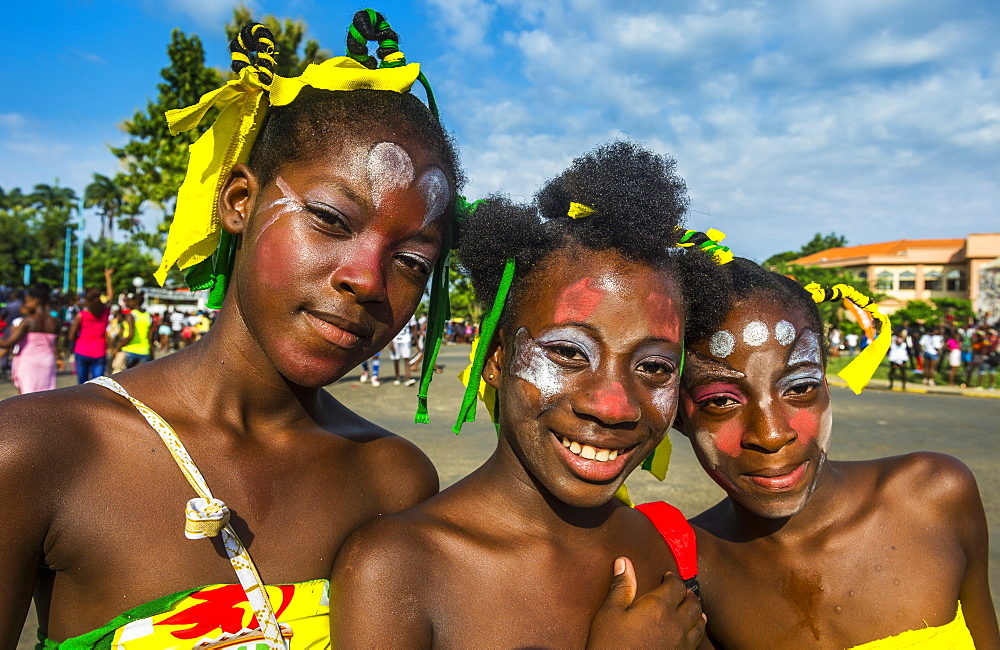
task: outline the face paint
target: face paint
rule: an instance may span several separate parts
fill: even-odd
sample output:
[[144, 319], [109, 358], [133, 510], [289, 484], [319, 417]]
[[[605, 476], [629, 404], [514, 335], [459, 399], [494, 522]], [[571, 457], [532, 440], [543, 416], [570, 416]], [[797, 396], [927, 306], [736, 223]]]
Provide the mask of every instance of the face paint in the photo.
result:
[[769, 336], [769, 329], [766, 324], [760, 321], [752, 321], [745, 326], [742, 335], [743, 341], [748, 345], [755, 347], [760, 346], [768, 340]]
[[680, 340], [680, 330], [681, 320], [670, 297], [662, 294], [650, 294], [646, 300], [646, 314], [650, 321], [653, 333], [668, 340], [675, 341]]
[[775, 326], [775, 338], [782, 346], [786, 346], [794, 340], [796, 333], [794, 326], [789, 322], [785, 320], [780, 320]]
[[602, 295], [600, 288], [596, 287], [593, 278], [583, 278], [565, 289], [561, 294], [555, 312], [554, 319], [555, 323], [574, 322], [583, 322], [591, 315], [600, 302]]
[[718, 358], [725, 358], [731, 354], [735, 348], [735, 337], [729, 332], [725, 330], [721, 330], [714, 333], [709, 340], [709, 350], [712, 355]]
[[278, 219], [299, 209], [303, 206], [303, 202], [297, 194], [280, 176], [275, 176], [275, 183], [282, 195], [280, 198], [274, 200], [262, 207], [259, 211], [263, 213], [271, 210], [276, 209], [275, 213], [271, 215], [258, 232], [257, 236], [258, 240], [268, 228], [275, 223]]
[[417, 184], [418, 189], [423, 198], [426, 207], [423, 225], [426, 227], [433, 219], [439, 216], [444, 212], [450, 192], [450, 186], [444, 172], [436, 167], [432, 167], [422, 174]]
[[370, 184], [372, 202], [376, 209], [380, 207], [383, 200], [391, 192], [408, 187], [414, 180], [414, 170], [412, 161], [408, 153], [400, 146], [391, 142], [382, 142], [373, 146], [369, 152], [366, 165], [367, 176]]
[[718, 450], [732, 458], [736, 458], [740, 456], [742, 449], [742, 441], [744, 434], [744, 428], [742, 424], [739, 420], [732, 420], [725, 423], [719, 430], [715, 438], [715, 445]]
[[787, 365], [792, 366], [806, 362], [822, 366], [818, 337], [811, 329], [804, 329], [798, 341], [791, 350]]
[[514, 355], [510, 370], [513, 376], [517, 377], [529, 383], [539, 390], [544, 405], [550, 402], [563, 388], [564, 378], [560, 367], [548, 358], [544, 350], [535, 340], [531, 338], [526, 329], [522, 327], [516, 332], [514, 344]]
[[815, 415], [810, 411], [806, 409], [799, 409], [789, 420], [789, 424], [796, 432], [802, 440], [806, 444], [816, 437], [818, 421]]

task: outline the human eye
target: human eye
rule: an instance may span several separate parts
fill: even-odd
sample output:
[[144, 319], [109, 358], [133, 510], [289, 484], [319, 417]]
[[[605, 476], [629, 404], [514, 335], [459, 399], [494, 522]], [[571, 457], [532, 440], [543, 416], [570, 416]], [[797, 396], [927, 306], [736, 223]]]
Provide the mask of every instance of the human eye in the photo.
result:
[[652, 358], [641, 361], [636, 367], [636, 371], [650, 381], [660, 384], [670, 381], [676, 375], [676, 366], [670, 361], [663, 358]]
[[720, 382], [712, 384], [697, 386], [689, 390], [689, 394], [696, 407], [709, 413], [721, 414], [731, 409], [737, 408], [746, 402], [746, 400], [739, 389], [732, 385]]
[[805, 396], [814, 392], [820, 383], [815, 380], [805, 380], [803, 381], [795, 382], [786, 389], [785, 395], [791, 397]]
[[549, 357], [556, 361], [562, 362], [568, 364], [589, 364], [589, 360], [585, 352], [577, 346], [569, 343], [557, 341], [545, 344], [544, 347]]
[[340, 211], [325, 204], [315, 203], [310, 202], [305, 205], [306, 209], [324, 225], [328, 229], [334, 229], [340, 231], [349, 232], [349, 225], [347, 219]]
[[419, 277], [424, 278], [428, 277], [432, 271], [432, 266], [429, 260], [422, 256], [414, 253], [399, 253], [396, 257], [399, 263]]

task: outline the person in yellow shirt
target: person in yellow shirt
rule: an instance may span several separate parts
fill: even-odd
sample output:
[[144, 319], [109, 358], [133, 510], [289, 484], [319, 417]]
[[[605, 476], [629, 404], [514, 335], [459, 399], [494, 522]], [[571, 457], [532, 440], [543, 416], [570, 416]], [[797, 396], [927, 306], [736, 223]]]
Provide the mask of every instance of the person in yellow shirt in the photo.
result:
[[155, 331], [152, 326], [152, 315], [143, 309], [144, 293], [127, 293], [125, 301], [130, 312], [124, 314], [122, 335], [115, 352], [125, 352], [125, 368], [127, 369], [151, 360], [153, 356], [153, 343], [155, 335]]

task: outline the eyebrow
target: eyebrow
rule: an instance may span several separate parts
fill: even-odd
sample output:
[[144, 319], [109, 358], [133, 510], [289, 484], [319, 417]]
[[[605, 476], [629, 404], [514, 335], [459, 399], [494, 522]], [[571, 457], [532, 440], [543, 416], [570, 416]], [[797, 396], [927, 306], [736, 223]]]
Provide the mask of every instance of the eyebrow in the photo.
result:
[[689, 356], [688, 362], [690, 365], [704, 367], [706, 371], [716, 376], [738, 379], [742, 379], [746, 378], [745, 373], [738, 371], [725, 363], [710, 359], [698, 352], [690, 349], [687, 353]]

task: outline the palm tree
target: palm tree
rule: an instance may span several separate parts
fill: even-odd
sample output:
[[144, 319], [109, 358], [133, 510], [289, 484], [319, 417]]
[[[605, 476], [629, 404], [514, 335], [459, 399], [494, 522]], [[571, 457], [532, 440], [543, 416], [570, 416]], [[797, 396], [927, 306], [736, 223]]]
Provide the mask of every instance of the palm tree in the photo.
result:
[[42, 246], [42, 255], [44, 259], [57, 258], [61, 250], [66, 228], [69, 224], [72, 212], [78, 201], [75, 191], [70, 188], [60, 187], [57, 180], [56, 185], [39, 184], [34, 187], [32, 194], [26, 197], [26, 203], [39, 211], [40, 220], [38, 233]]
[[101, 217], [101, 239], [104, 240], [106, 231], [109, 238], [113, 240], [115, 218], [121, 214], [123, 205], [123, 193], [120, 187], [110, 178], [96, 172], [93, 176], [94, 181], [86, 187], [84, 193], [84, 207], [97, 207]]

